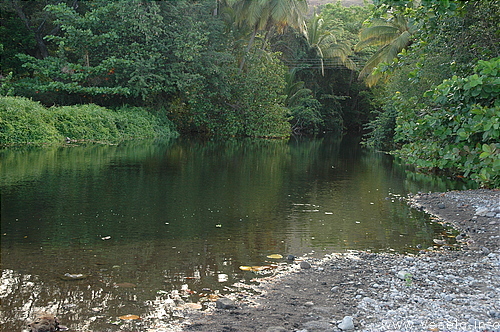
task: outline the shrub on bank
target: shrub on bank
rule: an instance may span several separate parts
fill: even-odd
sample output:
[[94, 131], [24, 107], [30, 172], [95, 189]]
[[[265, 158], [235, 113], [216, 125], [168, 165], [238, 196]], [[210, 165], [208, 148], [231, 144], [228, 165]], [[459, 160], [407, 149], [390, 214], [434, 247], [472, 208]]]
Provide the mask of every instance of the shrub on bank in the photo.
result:
[[68, 137], [73, 140], [84, 140], [110, 143], [128, 139], [140, 139], [175, 135], [173, 127], [169, 121], [162, 122], [155, 116], [141, 108], [124, 107], [115, 111], [92, 104], [46, 108], [39, 103], [25, 98], [15, 97], [0, 97], [0, 144], [47, 144], [63, 142]]
[[453, 171], [474, 180], [482, 186], [496, 188], [500, 187], [500, 98], [500, 58], [495, 58], [488, 61], [479, 61], [475, 69], [475, 74], [465, 77], [452, 77], [425, 94], [429, 100], [428, 107], [400, 113], [396, 123], [396, 140], [403, 143], [401, 147], [396, 153], [409, 162], [423, 168], [433, 168]]

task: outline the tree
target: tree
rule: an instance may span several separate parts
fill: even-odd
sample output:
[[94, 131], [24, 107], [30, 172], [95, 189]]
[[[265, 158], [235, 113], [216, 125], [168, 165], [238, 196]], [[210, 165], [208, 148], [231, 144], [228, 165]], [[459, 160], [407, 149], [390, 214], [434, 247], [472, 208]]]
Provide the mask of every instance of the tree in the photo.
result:
[[[235, 12], [235, 21], [238, 26], [246, 26], [251, 28], [251, 34], [244, 54], [248, 54], [253, 45], [258, 32], [263, 31], [269, 32], [273, 29], [280, 33], [284, 32], [286, 27], [290, 26], [302, 31], [304, 28], [304, 18], [307, 12], [307, 2], [304, 0], [228, 0]], [[244, 56], [240, 64], [240, 69], [243, 69], [246, 60]]]
[[[353, 52], [347, 44], [338, 42], [335, 33], [331, 30], [327, 30], [325, 27], [325, 22], [323, 18], [315, 12], [311, 18], [307, 21], [304, 35], [309, 45], [317, 54], [320, 60], [321, 72], [323, 76], [325, 75], [324, 64], [324, 59], [333, 60], [334, 64], [341, 64], [345, 66], [349, 69], [355, 69], [355, 64], [348, 56]], [[338, 33], [342, 33], [342, 29], [335, 29]]]
[[27, 55], [21, 56], [27, 68], [32, 72], [32, 76], [18, 83], [18, 93], [41, 99], [47, 103], [54, 102], [60, 104], [91, 102], [107, 105], [126, 102], [133, 104], [150, 104], [155, 100], [171, 97], [192, 83], [198, 76], [191, 72], [191, 65], [199, 59], [206, 40], [206, 34], [202, 28], [202, 23], [195, 20], [193, 15], [183, 18], [185, 11], [196, 8], [184, 1], [172, 2], [138, 2], [130, 0], [110, 1], [97, 0], [90, 3], [87, 11], [80, 13], [63, 3], [47, 6], [46, 10], [55, 17], [54, 23], [59, 26], [61, 31], [58, 35], [47, 38], [57, 46], [57, 50], [43, 60]]
[[[48, 0], [26, 1], [12, 0], [3, 2], [2, 6], [4, 10], [15, 12], [23, 24], [25, 28], [33, 34], [36, 47], [30, 51], [37, 58], [42, 59], [49, 56], [49, 50], [44, 37], [56, 34], [59, 30], [59, 25], [53, 25], [49, 14], [44, 11], [44, 7], [48, 5], [60, 3], [62, 1]], [[68, 0], [64, 2], [69, 6], [74, 9], [78, 8], [78, 0]]]
[[392, 63], [400, 52], [411, 44], [413, 34], [417, 31], [417, 27], [413, 20], [409, 20], [401, 14], [397, 14], [386, 20], [379, 18], [373, 20], [370, 26], [363, 28], [360, 33], [360, 42], [355, 47], [355, 51], [359, 51], [369, 46], [375, 46], [380, 47], [368, 60], [361, 72], [359, 74], [359, 78], [366, 78], [366, 84], [369, 86], [374, 86], [383, 75], [381, 72], [374, 72], [375, 68], [382, 63]]

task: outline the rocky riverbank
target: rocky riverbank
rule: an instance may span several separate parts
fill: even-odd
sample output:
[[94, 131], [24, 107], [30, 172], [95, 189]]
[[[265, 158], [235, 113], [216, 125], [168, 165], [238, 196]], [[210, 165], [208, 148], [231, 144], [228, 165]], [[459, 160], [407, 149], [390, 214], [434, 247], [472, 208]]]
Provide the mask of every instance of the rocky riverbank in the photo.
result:
[[500, 331], [500, 190], [474, 190], [442, 193], [419, 194], [409, 198], [408, 203], [415, 208], [424, 210], [436, 217], [435, 221], [449, 224], [459, 230], [455, 245], [448, 244], [447, 238], [435, 239], [436, 245], [431, 248], [423, 248], [417, 253], [408, 255], [359, 252], [331, 254], [322, 259], [307, 259], [308, 264], [289, 264], [271, 277], [263, 279], [258, 287], [259, 296], [235, 296], [232, 300], [204, 312], [192, 312], [188, 317], [189, 325], [184, 326], [184, 331], [299, 331], [303, 332], [352, 330], [365, 331]]

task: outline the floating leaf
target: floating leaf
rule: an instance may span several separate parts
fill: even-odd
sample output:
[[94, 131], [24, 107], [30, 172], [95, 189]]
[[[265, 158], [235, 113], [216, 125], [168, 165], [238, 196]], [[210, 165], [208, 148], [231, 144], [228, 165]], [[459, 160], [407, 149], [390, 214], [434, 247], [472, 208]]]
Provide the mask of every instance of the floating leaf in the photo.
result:
[[199, 303], [186, 303], [184, 306], [185, 308], [190, 309], [196, 310], [200, 310], [202, 309], [202, 305]]
[[116, 283], [115, 285], [116, 287], [129, 288], [135, 288], [136, 286], [135, 284], [127, 282], [122, 282], [124, 283]]
[[211, 301], [214, 302], [218, 300], [220, 297], [219, 295], [215, 294], [210, 294], [206, 297]]
[[265, 269], [263, 266], [252, 266], [251, 269], [251, 271], [261, 271]]
[[88, 276], [89, 275], [81, 274], [75, 274], [65, 273], [64, 275], [60, 277], [63, 280], [82, 280], [87, 278]]
[[108, 236], [100, 238], [103, 240], [107, 240], [111, 239], [111, 236]]
[[252, 269], [252, 267], [250, 266], [240, 266], [239, 269], [245, 271], [251, 271]]
[[283, 258], [283, 256], [279, 254], [271, 254], [273, 255], [268, 255], [267, 258], [275, 259], [279, 259]]
[[120, 316], [119, 319], [126, 320], [133, 320], [140, 319], [140, 316], [129, 314], [128, 315]]

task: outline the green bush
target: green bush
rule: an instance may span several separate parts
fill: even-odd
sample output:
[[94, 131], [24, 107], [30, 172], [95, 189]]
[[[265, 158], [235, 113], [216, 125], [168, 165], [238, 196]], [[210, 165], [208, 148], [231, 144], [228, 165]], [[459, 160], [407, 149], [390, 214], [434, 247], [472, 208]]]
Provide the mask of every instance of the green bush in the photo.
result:
[[25, 144], [29, 143], [38, 144], [62, 141], [63, 137], [51, 123], [52, 122], [50, 112], [38, 102], [34, 102], [26, 98], [8, 97], [0, 97], [0, 144]]
[[166, 120], [161, 122], [159, 118], [141, 108], [124, 107], [115, 111], [92, 104], [46, 108], [39, 103], [25, 98], [15, 97], [0, 97], [0, 144], [22, 144], [29, 143], [40, 144], [64, 142], [66, 137], [75, 140], [106, 142], [110, 143], [127, 139], [142, 138], [149, 138], [176, 135], [170, 122]]
[[500, 58], [495, 58], [488, 61], [480, 60], [475, 68], [475, 74], [462, 78], [455, 76], [425, 94], [430, 102], [428, 106], [413, 113], [401, 113], [397, 119], [395, 139], [403, 144], [396, 154], [420, 167], [427, 168], [447, 169], [471, 178], [484, 187], [500, 187], [500, 98]]

